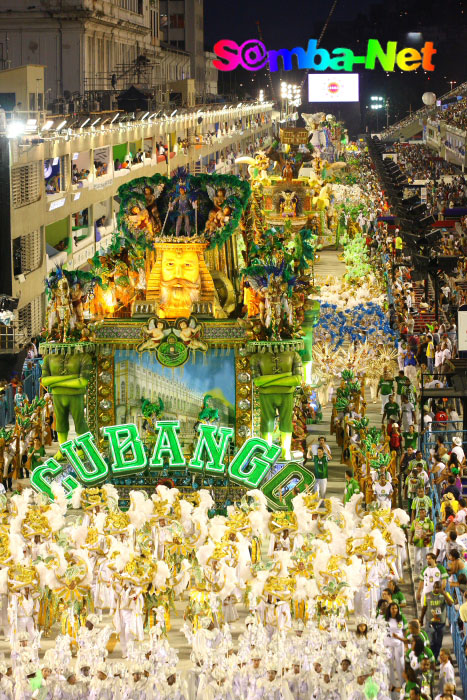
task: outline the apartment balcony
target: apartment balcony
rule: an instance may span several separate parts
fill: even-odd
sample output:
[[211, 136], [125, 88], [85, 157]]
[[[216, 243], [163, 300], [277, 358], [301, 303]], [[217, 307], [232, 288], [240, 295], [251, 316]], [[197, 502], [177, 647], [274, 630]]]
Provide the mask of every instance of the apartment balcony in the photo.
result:
[[68, 259], [68, 247], [63, 250], [58, 250], [53, 246], [47, 243], [46, 248], [47, 270], [47, 275], [55, 269], [55, 268], [60, 267], [66, 264]]
[[21, 349], [30, 339], [30, 335], [27, 328], [20, 329], [18, 326], [18, 321], [16, 320], [9, 326], [0, 323], [0, 354], [17, 354]]

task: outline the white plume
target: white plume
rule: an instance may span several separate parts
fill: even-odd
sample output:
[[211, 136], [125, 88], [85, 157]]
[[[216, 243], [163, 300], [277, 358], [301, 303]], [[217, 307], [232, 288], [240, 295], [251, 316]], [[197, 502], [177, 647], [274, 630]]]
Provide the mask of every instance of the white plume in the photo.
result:
[[78, 549], [74, 550], [71, 550], [71, 553], [74, 554], [86, 563], [87, 572], [86, 576], [80, 585], [86, 586], [91, 585], [93, 581], [93, 567], [90, 559], [89, 554], [86, 550], [82, 549]]
[[395, 545], [404, 546], [406, 542], [406, 536], [403, 530], [394, 522], [390, 522], [387, 528], [391, 537], [392, 541]]
[[220, 574], [224, 579], [224, 584], [218, 595], [223, 600], [232, 594], [235, 589], [237, 588], [238, 584], [236, 569], [225, 564], [226, 563], [221, 563], [220, 570]]
[[66, 496], [65, 490], [62, 484], [55, 481], [51, 483], [51, 488], [54, 498], [54, 504], [61, 509], [62, 513], [65, 514], [67, 510], [68, 506], [68, 500]]
[[267, 510], [268, 505], [266, 497], [262, 491], [258, 489], [253, 489], [246, 492], [246, 495], [254, 499], [254, 500], [263, 510]]
[[84, 524], [80, 525], [70, 529], [70, 536], [72, 540], [75, 547], [80, 549], [85, 544], [88, 533], [88, 526]]
[[21, 535], [15, 532], [10, 532], [9, 543], [9, 547], [11, 554], [14, 563], [21, 563], [24, 559], [23, 550], [25, 546], [25, 543]]
[[110, 545], [108, 555], [109, 559], [115, 551], [117, 555], [112, 561], [112, 566], [119, 572], [123, 571], [123, 570], [130, 559], [132, 555], [133, 551], [127, 542], [122, 542], [113, 537], [110, 537]]
[[72, 494], [71, 501], [71, 507], [74, 509], [79, 509], [81, 505], [81, 497], [83, 490], [83, 486], [80, 485], [76, 488], [75, 488]]
[[385, 555], [387, 551], [387, 543], [384, 539], [382, 533], [376, 528], [371, 531], [370, 535], [373, 539], [376, 551], [380, 555]]
[[245, 581], [249, 579], [251, 575], [251, 558], [249, 546], [249, 541], [241, 533], [237, 533], [238, 542], [237, 543], [238, 560], [237, 567], [237, 574], [240, 580]]
[[354, 494], [349, 501], [345, 504], [344, 508], [349, 511], [353, 514], [358, 518], [357, 511], [357, 505], [361, 504], [363, 500], [364, 495], [361, 493], [359, 494]]
[[228, 520], [223, 516], [217, 515], [209, 520], [208, 530], [209, 528], [209, 535], [214, 542], [220, 542], [226, 531], [228, 527]]
[[196, 556], [198, 561], [201, 566], [205, 566], [207, 562], [214, 552], [215, 546], [214, 542], [211, 540], [205, 544], [197, 549]]
[[329, 499], [331, 506], [331, 512], [332, 516], [342, 514], [344, 510], [344, 505], [341, 500], [335, 497], [330, 497]]
[[146, 497], [146, 495], [141, 491], [132, 490], [129, 495], [130, 497], [130, 507], [127, 512], [131, 523], [137, 529], [141, 528], [147, 521], [154, 511], [154, 505], [152, 500]]
[[410, 521], [410, 516], [403, 510], [399, 508], [397, 508], [392, 511], [392, 516], [394, 521], [398, 522], [401, 525], [407, 525]]
[[249, 585], [251, 592], [251, 596], [254, 600], [262, 596], [264, 588], [270, 572], [264, 570], [262, 571], [258, 571], [255, 577], [251, 581]]
[[160, 500], [167, 501], [170, 506], [174, 503], [179, 493], [180, 493], [178, 489], [174, 488], [170, 488], [161, 484], [156, 487], [156, 490]]
[[305, 577], [301, 576], [297, 576], [296, 581], [296, 586], [294, 594], [294, 599], [300, 601], [315, 598], [319, 595], [319, 590], [316, 584], [315, 578], [309, 579]]
[[119, 497], [118, 495], [118, 491], [114, 485], [110, 483], [106, 483], [102, 486], [102, 490], [106, 493], [108, 502], [112, 502], [116, 504], [118, 504]]
[[327, 552], [324, 550], [318, 550], [315, 557], [313, 564], [314, 572], [317, 579], [321, 582], [322, 578], [321, 572], [326, 571], [329, 558], [329, 551]]
[[49, 509], [46, 510], [44, 514], [47, 519], [53, 533], [58, 532], [65, 524], [65, 520], [63, 507], [55, 502], [50, 505]]
[[184, 499], [179, 499], [180, 511], [180, 520], [183, 528], [186, 532], [190, 529], [191, 521], [191, 517], [194, 508], [193, 504], [188, 501]]
[[274, 552], [274, 558], [280, 565], [280, 576], [287, 576], [288, 569], [290, 568], [292, 564], [291, 553], [288, 551], [279, 550]]
[[361, 560], [357, 556], [353, 555], [350, 559], [350, 564], [346, 568], [346, 579], [348, 584], [352, 589], [354, 591], [358, 590], [361, 586], [364, 579], [365, 572], [365, 568]]
[[212, 497], [208, 490], [202, 489], [197, 492], [200, 498], [200, 505], [197, 507], [207, 510], [211, 509], [214, 504]]
[[100, 512], [94, 516], [94, 524], [96, 528], [99, 533], [103, 533], [105, 522], [107, 517], [107, 513], [102, 511]]
[[54, 542], [53, 541], [49, 541], [46, 546], [45, 551], [45, 556], [55, 555], [58, 557], [59, 561], [58, 567], [54, 566], [54, 572], [60, 574], [58, 575], [63, 575], [67, 567], [67, 563], [64, 554], [64, 549]]
[[1, 569], [0, 570], [0, 595], [6, 595], [8, 591], [7, 583], [8, 575], [8, 569], [9, 568], [5, 567]]
[[268, 526], [269, 524], [270, 514], [268, 511], [258, 510], [252, 510], [248, 515], [248, 519], [252, 529], [252, 534], [263, 539], [267, 537], [269, 530]]
[[47, 586], [52, 590], [59, 588], [61, 585], [56, 576], [54, 568], [48, 568], [43, 562], [40, 562], [36, 565], [36, 569], [39, 575], [40, 582], [40, 586], [43, 587]]
[[326, 520], [324, 524], [324, 528], [331, 533], [332, 549], [332, 553], [342, 556], [346, 556], [346, 549], [347, 535], [341, 530], [337, 524], [330, 520]]
[[199, 509], [195, 508], [193, 512], [192, 519], [193, 523], [195, 527], [199, 532], [196, 543], [198, 547], [204, 544], [207, 538], [208, 534], [208, 521], [207, 517], [205, 513]]
[[153, 584], [155, 589], [159, 590], [165, 587], [167, 581], [170, 577], [171, 573], [169, 568], [165, 561], [159, 560], [157, 562], [157, 569], [156, 573], [153, 578]]

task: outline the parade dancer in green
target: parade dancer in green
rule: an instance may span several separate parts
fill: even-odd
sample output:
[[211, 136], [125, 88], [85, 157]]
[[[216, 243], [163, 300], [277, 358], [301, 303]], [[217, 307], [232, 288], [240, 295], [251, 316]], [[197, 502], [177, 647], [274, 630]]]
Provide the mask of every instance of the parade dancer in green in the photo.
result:
[[344, 497], [344, 503], [349, 502], [354, 494], [358, 494], [361, 492], [359, 483], [354, 477], [353, 479], [353, 474], [352, 470], [346, 470], [345, 475], [346, 482], [345, 486]]

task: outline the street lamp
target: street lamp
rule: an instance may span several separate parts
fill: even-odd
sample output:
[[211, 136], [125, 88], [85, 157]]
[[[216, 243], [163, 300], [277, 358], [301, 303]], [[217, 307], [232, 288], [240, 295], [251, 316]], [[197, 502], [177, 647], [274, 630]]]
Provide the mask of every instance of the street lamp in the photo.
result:
[[386, 109], [386, 127], [388, 126], [389, 114], [389, 100], [381, 96], [375, 95], [370, 96], [370, 109], [376, 111], [376, 127], [378, 132], [379, 124], [379, 110]]
[[280, 89], [281, 103], [281, 121], [283, 117], [284, 107], [284, 103], [287, 99], [287, 84], [285, 81], [281, 81]]
[[285, 117], [287, 118], [289, 110], [289, 106], [294, 107], [298, 107], [301, 103], [301, 87], [298, 85], [286, 83], [285, 81], [281, 81], [281, 99], [283, 104], [284, 100], [286, 102]]

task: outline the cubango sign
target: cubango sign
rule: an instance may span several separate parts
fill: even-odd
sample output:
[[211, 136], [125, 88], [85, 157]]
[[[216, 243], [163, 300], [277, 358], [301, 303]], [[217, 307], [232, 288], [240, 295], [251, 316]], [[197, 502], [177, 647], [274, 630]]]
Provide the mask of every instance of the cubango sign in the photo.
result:
[[[156, 422], [156, 439], [152, 454], [148, 454], [135, 424], [126, 424], [102, 427], [101, 432], [108, 442], [108, 458], [98, 450], [92, 433], [88, 432], [62, 444], [60, 450], [73, 469], [74, 475], [64, 473], [66, 465], [51, 457], [35, 468], [31, 476], [31, 486], [54, 500], [50, 482], [63, 475], [62, 483], [69, 498], [80, 484], [86, 487], [97, 486], [112, 478], [140, 474], [148, 469], [156, 480], [163, 469], [170, 471], [185, 469], [193, 473], [203, 473], [213, 476], [227, 476], [231, 481], [248, 489], [261, 489], [267, 498], [268, 504], [274, 510], [290, 508], [290, 500], [296, 494], [313, 486], [315, 480], [313, 475], [298, 462], [278, 463], [282, 448], [258, 437], [248, 438], [229, 462], [227, 458], [230, 444], [234, 436], [234, 428], [205, 424], [198, 425], [198, 438], [193, 455], [189, 461], [185, 458], [179, 439], [180, 422], [168, 420]], [[271, 478], [271, 470], [277, 463], [277, 470]]]

